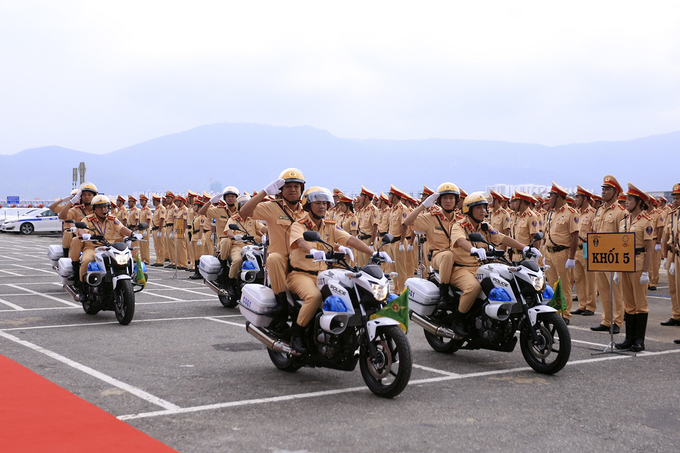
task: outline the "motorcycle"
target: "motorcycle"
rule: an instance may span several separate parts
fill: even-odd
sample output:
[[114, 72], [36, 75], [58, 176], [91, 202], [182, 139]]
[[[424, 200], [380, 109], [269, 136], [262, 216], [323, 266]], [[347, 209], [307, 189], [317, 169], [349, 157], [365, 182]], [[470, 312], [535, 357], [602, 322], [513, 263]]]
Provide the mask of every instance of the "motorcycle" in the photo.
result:
[[[56, 270], [61, 278], [64, 290], [72, 296], [74, 300], [81, 303], [86, 314], [94, 315], [103, 310], [113, 310], [120, 325], [128, 325], [133, 318], [135, 307], [135, 293], [140, 291], [144, 288], [144, 284], [137, 281], [137, 266], [133, 259], [129, 244], [138, 240], [133, 237], [124, 239], [124, 242], [109, 243], [102, 235], [92, 234], [88, 241], [99, 245], [95, 250], [95, 261], [89, 263], [88, 268], [80, 284], [80, 290], [75, 289], [75, 282], [78, 277], [74, 272], [71, 258], [63, 258], [63, 248], [59, 245], [49, 245], [48, 256], [52, 263], [52, 267]], [[94, 229], [89, 229], [85, 222], [74, 222], [75, 228], [84, 229], [97, 233]], [[145, 266], [142, 262], [142, 270], [145, 281], [148, 277]], [[146, 223], [140, 223], [135, 230], [142, 230], [146, 228]]]
[[[391, 398], [401, 393], [409, 382], [412, 366], [411, 351], [406, 336], [395, 319], [384, 317], [370, 318], [396, 296], [388, 293], [390, 275], [385, 275], [378, 264], [383, 259], [374, 255], [370, 264], [362, 267], [350, 267], [345, 260], [345, 254], [332, 251], [333, 247], [321, 240], [318, 232], [308, 231], [303, 234], [306, 241], [323, 243], [329, 250], [324, 261], [334, 267], [318, 273], [317, 284], [324, 300], [322, 308], [305, 330], [304, 337], [307, 344], [307, 351], [303, 353], [295, 350], [290, 343], [292, 322], [296, 319], [303, 302], [287, 290], [288, 307], [287, 314], [278, 315], [276, 299], [271, 288], [258, 284], [245, 284], [239, 303], [240, 311], [247, 320], [246, 330], [266, 346], [270, 359], [279, 370], [294, 372], [303, 366], [328, 368], [345, 371], [353, 371], [359, 361], [361, 374], [368, 388], [379, 397]], [[393, 237], [385, 234], [383, 245], [389, 243]]]
[[[540, 373], [553, 374], [561, 370], [567, 363], [571, 350], [571, 341], [569, 331], [564, 321], [558, 314], [556, 309], [546, 305], [553, 295], [553, 289], [546, 285], [544, 273], [535, 261], [528, 259], [517, 261], [507, 261], [504, 250], [496, 250], [495, 245], [485, 241], [481, 234], [471, 232], [469, 241], [486, 243], [489, 247], [487, 262], [478, 268], [476, 277], [483, 289], [470, 311], [464, 315], [464, 323], [470, 333], [466, 338], [458, 337], [451, 328], [454, 316], [462, 292], [452, 287], [449, 292], [451, 303], [442, 307], [440, 303], [439, 276], [436, 271], [431, 272], [428, 279], [410, 278], [405, 284], [409, 291], [410, 319], [423, 328], [427, 342], [437, 352], [451, 354], [460, 349], [487, 349], [512, 353], [518, 340], [515, 334], [519, 330], [519, 339], [522, 355], [531, 368]], [[540, 232], [534, 236], [530, 246], [544, 237]]]
[[241, 292], [244, 285], [250, 283], [256, 283], [264, 285], [268, 285], [265, 267], [266, 246], [256, 242], [254, 236], [250, 235], [237, 224], [230, 224], [229, 228], [234, 231], [239, 231], [243, 233], [238, 241], [249, 244], [243, 247], [241, 252], [242, 260], [241, 269], [235, 281], [230, 281], [228, 277], [232, 263], [229, 257], [226, 262], [221, 262], [217, 257], [210, 255], [201, 256], [199, 264], [199, 271], [204, 280], [204, 284], [216, 292], [222, 305], [227, 308], [232, 308], [236, 307], [241, 296]]

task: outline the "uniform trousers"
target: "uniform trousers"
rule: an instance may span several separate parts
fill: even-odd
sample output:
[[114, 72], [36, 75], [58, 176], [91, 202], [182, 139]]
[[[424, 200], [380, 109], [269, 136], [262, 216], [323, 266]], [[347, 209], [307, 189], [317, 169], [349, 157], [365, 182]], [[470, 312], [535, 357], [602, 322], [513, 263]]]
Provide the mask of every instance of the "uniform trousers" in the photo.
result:
[[[620, 327], [623, 325], [623, 304], [622, 285], [611, 282], [611, 273], [607, 272], [595, 272], [597, 290], [599, 294], [602, 310], [601, 324], [608, 327], [611, 325], [612, 315], [610, 306], [613, 306], [613, 323]], [[610, 291], [613, 296], [613, 302], [610, 297]]]
[[575, 285], [579, 303], [579, 309], [586, 310], [595, 311], [597, 306], [597, 299], [596, 278], [594, 273], [587, 271], [587, 260], [583, 256], [582, 250], [578, 249], [576, 255], [575, 260], [574, 275]]
[[567, 310], [562, 316], [566, 319], [570, 319], [571, 317], [572, 302], [573, 274], [572, 269], [566, 269], [565, 266], [566, 262], [569, 257], [569, 249], [566, 249], [559, 252], [551, 252], [547, 251], [546, 255], [546, 264], [550, 266], [550, 269], [546, 272], [546, 276], [549, 283], [554, 286], [558, 279], [561, 280], [561, 286], [566, 300]]
[[[426, 241], [421, 244], [421, 255], [420, 264], [423, 270], [423, 277], [427, 278], [427, 276], [430, 270], [430, 266], [434, 267], [433, 263], [429, 259], [428, 261], [428, 256], [430, 249], [429, 243]], [[440, 278], [441, 280], [441, 273]]]
[[141, 260], [146, 264], [150, 264], [150, 248], [149, 244], [150, 236], [149, 230], [148, 228], [141, 231], [143, 241], [136, 242], [138, 243], [140, 248]]
[[81, 264], [79, 272], [79, 278], [81, 282], [83, 275], [87, 272], [87, 268], [90, 263], [95, 261], [95, 247], [88, 246], [83, 249], [82, 253]]
[[191, 256], [195, 257], [194, 258], [194, 261], [191, 261], [191, 269], [195, 270], [195, 261], [196, 261], [199, 260], [203, 249], [203, 245], [202, 243], [199, 247], [198, 243], [198, 239], [194, 240], [192, 239], [190, 246]]
[[466, 313], [470, 310], [481, 291], [481, 286], [476, 277], [477, 266], [472, 267], [462, 266], [454, 266], [450, 279], [450, 284], [451, 284], [464, 293], [460, 296], [459, 311], [462, 313]]
[[217, 241], [218, 246], [219, 258], [222, 260], [226, 260], [229, 256], [230, 251], [231, 247], [231, 240], [226, 237], [220, 237]]
[[322, 307], [322, 296], [320, 291], [317, 286], [317, 276], [303, 272], [291, 271], [287, 279], [287, 285], [289, 290], [304, 300], [302, 306], [298, 314], [297, 321], [298, 325], [304, 327], [313, 319], [316, 313]]
[[187, 267], [188, 262], [188, 258], [187, 243], [185, 238], [176, 238], [178, 244], [177, 249], [177, 263], [176, 263], [178, 267]]
[[[669, 293], [671, 298], [672, 306], [672, 318], [680, 322], [680, 304], [677, 291], [680, 281], [680, 257], [675, 257], [675, 275], [668, 274]], [[673, 263], [672, 257], [672, 253], [670, 251], [667, 256], [667, 268], [670, 269], [671, 263]]]
[[649, 275], [650, 281], [649, 286], [658, 286], [660, 268], [661, 262], [661, 258], [662, 252], [660, 251], [653, 250], [651, 255]]
[[635, 315], [649, 312], [648, 308], [647, 295], [648, 284], [643, 285], [639, 282], [642, 270], [635, 272], [620, 273], [620, 282], [623, 293], [623, 301], [626, 313], [629, 314]]
[[440, 284], [450, 284], [450, 281], [454, 266], [454, 253], [450, 250], [444, 250], [433, 253], [432, 264], [433, 269], [439, 270]]
[[242, 254], [243, 244], [240, 243], [236, 244], [232, 244], [229, 254], [231, 261], [231, 265], [229, 273], [229, 278], [236, 279], [241, 269], [243, 261]]
[[399, 242], [390, 244], [389, 254], [394, 262], [395, 269], [398, 275], [394, 281], [394, 287], [395, 293], [400, 294], [404, 289], [404, 283], [408, 276], [408, 256], [406, 252], [399, 252]]
[[[369, 262], [371, 255], [361, 252], [355, 251], [355, 259], [357, 266], [361, 267], [367, 265]], [[361, 240], [363, 243], [370, 247], [371, 237], [369, 237], [369, 238]]]
[[272, 290], [275, 295], [286, 291], [286, 283], [289, 265], [288, 260], [288, 256], [277, 253], [269, 253], [266, 259], [266, 267]]
[[194, 243], [188, 237], [188, 232], [186, 235], [187, 246], [188, 256], [188, 267], [190, 270], [194, 270], [196, 257], [195, 250], [194, 246], [192, 244]]
[[69, 257], [73, 262], [77, 262], [80, 260], [80, 256], [83, 249], [83, 244], [82, 240], [74, 236], [71, 241], [70, 246], [69, 253]]
[[[69, 229], [63, 231], [62, 238], [62, 247], [65, 249], [71, 248], [70, 247], [71, 242], [74, 235]], [[72, 225], [70, 224], [65, 224], [68, 225]]]
[[154, 248], [156, 256], [156, 264], [163, 264], [166, 257], [167, 256], [166, 251], [165, 242], [165, 238], [162, 232], [162, 229], [152, 231], [153, 238]]
[[[173, 226], [169, 226], [165, 228], [165, 243], [167, 246], [167, 257], [173, 265], [176, 263], [176, 243], [174, 239]], [[172, 234], [173, 238], [170, 237]]]

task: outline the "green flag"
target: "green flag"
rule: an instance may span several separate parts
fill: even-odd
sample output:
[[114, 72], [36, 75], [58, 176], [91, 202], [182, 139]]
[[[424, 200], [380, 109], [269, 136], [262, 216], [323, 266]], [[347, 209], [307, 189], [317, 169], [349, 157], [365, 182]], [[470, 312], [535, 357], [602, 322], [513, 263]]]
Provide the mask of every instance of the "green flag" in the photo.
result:
[[398, 321], [401, 329], [406, 333], [408, 330], [409, 311], [408, 306], [408, 289], [405, 289], [402, 294], [391, 301], [382, 309], [378, 312], [370, 316], [370, 320], [380, 317], [387, 317]]
[[141, 259], [139, 253], [136, 257], [136, 273], [135, 278], [136, 282], [144, 287], [146, 286], [146, 281], [142, 267]]
[[567, 309], [567, 303], [562, 287], [561, 283], [561, 279], [558, 280], [554, 287], [554, 293], [553, 297], [551, 301], [548, 305], [558, 310], [563, 316]]

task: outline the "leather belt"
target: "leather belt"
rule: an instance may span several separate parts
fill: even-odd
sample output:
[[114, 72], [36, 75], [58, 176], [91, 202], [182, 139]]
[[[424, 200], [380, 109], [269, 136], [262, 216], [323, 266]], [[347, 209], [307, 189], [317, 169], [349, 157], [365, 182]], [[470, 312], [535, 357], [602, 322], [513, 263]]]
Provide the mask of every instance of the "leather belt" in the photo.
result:
[[386, 232], [379, 232], [379, 236], [382, 237], [386, 234], [388, 233]]
[[558, 245], [554, 247], [546, 246], [547, 251], [551, 253], [556, 253], [567, 249], [570, 247], [559, 245]]
[[371, 235], [367, 234], [360, 233], [358, 236], [358, 239], [363, 240], [365, 240], [371, 238]]
[[644, 247], [640, 248], [635, 248], [635, 255], [638, 255], [646, 252], [646, 248]]
[[293, 271], [305, 273], [316, 276], [318, 275], [318, 271], [313, 271], [305, 270], [293, 267], [290, 269]]
[[394, 241], [399, 241], [401, 238], [401, 236], [394, 236]]

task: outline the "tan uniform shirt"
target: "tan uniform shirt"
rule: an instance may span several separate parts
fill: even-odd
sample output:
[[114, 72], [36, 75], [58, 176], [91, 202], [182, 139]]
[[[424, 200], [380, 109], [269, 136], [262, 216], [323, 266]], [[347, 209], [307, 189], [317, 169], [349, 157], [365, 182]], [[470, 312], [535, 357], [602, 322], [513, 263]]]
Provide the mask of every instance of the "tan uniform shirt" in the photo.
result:
[[593, 224], [596, 212], [592, 206], [588, 206], [587, 210], [582, 210], [579, 215], [579, 238], [578, 245], [580, 246], [587, 242], [587, 235], [593, 232]]
[[128, 209], [126, 217], [127, 226], [131, 229], [132, 229], [138, 225], [140, 221], [140, 211], [136, 206]]
[[[326, 220], [322, 220], [318, 229], [309, 217], [305, 217], [296, 221], [290, 228], [290, 234], [289, 243], [291, 250], [289, 261], [293, 270], [299, 270], [317, 272], [327, 269], [326, 262], [315, 262], [310, 258], [305, 258], [307, 253], [298, 248], [295, 243], [298, 239], [303, 238], [304, 231], [318, 231], [322, 240], [329, 244], [337, 244], [345, 247], [351, 235], [337, 225], [334, 221]], [[325, 246], [320, 245], [318, 250], [326, 250]]]
[[510, 214], [507, 210], [501, 207], [491, 212], [490, 217], [490, 225], [499, 231], [503, 232], [510, 229], [512, 224], [511, 223]]
[[[120, 230], [124, 227], [120, 221], [115, 217], [110, 215], [101, 223], [94, 213], [83, 219], [94, 232], [87, 231], [93, 235], [103, 235], [107, 241], [112, 242], [118, 237], [122, 237]], [[94, 248], [99, 245], [89, 241], [83, 241], [83, 248]]]
[[373, 230], [373, 226], [378, 224], [379, 211], [373, 204], [369, 204], [369, 205], [363, 208], [357, 213], [358, 221], [358, 229], [357, 234], [366, 239], [366, 235], [371, 235]]
[[562, 246], [569, 247], [571, 242], [571, 233], [578, 231], [579, 225], [579, 217], [577, 211], [565, 204], [560, 208], [549, 213], [546, 227], [547, 233], [547, 241], [546, 245], [549, 247]]
[[[262, 223], [250, 217], [244, 221], [238, 213], [229, 219], [225, 228], [224, 232], [224, 236], [227, 236], [227, 232], [230, 231], [227, 225], [233, 224], [237, 224], [242, 230], [245, 229], [247, 233], [246, 234], [253, 236], [257, 242], [261, 242], [262, 231], [264, 227]], [[241, 232], [234, 231], [234, 234], [245, 234]]]
[[534, 234], [540, 231], [540, 220], [538, 214], [530, 208], [527, 208], [524, 212], [520, 213], [518, 212], [513, 223], [510, 234], [512, 238], [523, 244], [529, 244], [533, 239]]
[[160, 203], [159, 206], [155, 208], [154, 213], [153, 211], [152, 225], [155, 229], [159, 229], [165, 227], [166, 215], [167, 209]]
[[67, 220], [72, 220], [77, 223], [87, 216], [93, 214], [91, 206], [85, 206], [80, 204], [70, 208], [67, 214]]
[[653, 240], [654, 236], [653, 218], [645, 213], [642, 213], [637, 215], [634, 219], [631, 219], [629, 215], [620, 222], [619, 232], [630, 232], [635, 233], [636, 265], [636, 272], [642, 271], [645, 257], [645, 253], [639, 253], [645, 250], [645, 240]]
[[[289, 246], [290, 228], [293, 223], [305, 216], [306, 213], [299, 202], [296, 206], [296, 210], [292, 210], [287, 206], [283, 210], [284, 202], [270, 201], [265, 202], [260, 202], [255, 208], [251, 217], [266, 222], [268, 231], [269, 241], [268, 253], [277, 253], [287, 257], [289, 253]], [[293, 217], [289, 219], [289, 215]]]
[[206, 217], [209, 219], [215, 219], [215, 226], [218, 238], [224, 237], [225, 227], [229, 218], [237, 213], [238, 209], [236, 205], [230, 209], [229, 206], [224, 207], [212, 206], [209, 207], [206, 213]]
[[379, 216], [378, 229], [379, 233], [387, 233], [389, 228], [390, 212], [390, 207], [385, 207], [380, 210]]
[[140, 209], [140, 215], [139, 222], [142, 223], [146, 223], [147, 225], [151, 225], [152, 223], [153, 213], [150, 207], [148, 205]]
[[408, 208], [404, 204], [400, 202], [394, 205], [390, 208], [389, 215], [388, 233], [393, 235], [395, 238], [400, 237], [401, 233], [401, 228], [403, 221], [407, 216], [409, 212]]
[[[486, 241], [496, 244], [500, 244], [505, 236], [497, 230], [491, 227], [485, 232], [481, 228], [482, 223], [478, 223], [471, 221], [467, 216], [462, 219], [457, 221], [452, 225], [450, 235], [451, 246], [450, 247], [454, 254], [454, 261], [455, 265], [470, 267], [479, 267], [479, 262], [477, 257], [462, 249], [456, 242], [461, 238], [468, 240], [469, 233], [479, 233], [483, 235]], [[472, 243], [473, 247], [488, 249], [487, 245], [483, 243]]]
[[613, 204], [608, 207], [602, 206], [597, 211], [593, 223], [592, 232], [597, 233], [614, 233], [619, 232], [619, 227], [620, 223], [627, 211], [615, 201]]
[[434, 206], [419, 214], [416, 218], [414, 223], [413, 230], [418, 231], [425, 231], [429, 248], [433, 253], [433, 257], [438, 252], [444, 250], [448, 250], [450, 246], [449, 231], [456, 220], [455, 215], [449, 221], [438, 206]]
[[127, 209], [124, 205], [123, 207], [117, 209], [115, 216], [122, 224], [123, 221], [127, 222]]
[[353, 236], [357, 236], [358, 227], [358, 223], [357, 218], [355, 214], [351, 212], [349, 212], [340, 215], [336, 222], [338, 225]]

